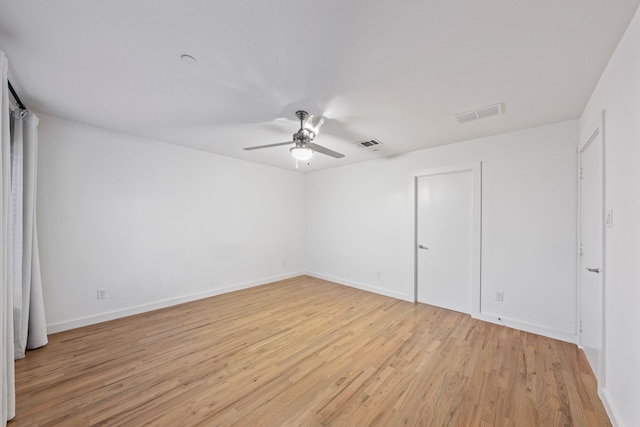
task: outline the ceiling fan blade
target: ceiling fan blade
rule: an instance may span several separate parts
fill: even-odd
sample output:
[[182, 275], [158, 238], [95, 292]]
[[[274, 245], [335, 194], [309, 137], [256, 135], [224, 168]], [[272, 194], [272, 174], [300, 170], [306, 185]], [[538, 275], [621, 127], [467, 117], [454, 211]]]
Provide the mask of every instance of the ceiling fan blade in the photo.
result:
[[339, 153], [314, 143], [308, 143], [307, 146], [311, 148], [315, 151], [319, 153], [323, 154], [336, 158], [340, 158], [345, 157], [344, 154]]
[[367, 133], [343, 120], [334, 118], [326, 120], [322, 129], [322, 134], [331, 136], [349, 142], [357, 142], [366, 140], [372, 138]]
[[317, 136], [321, 128], [325, 121], [324, 117], [320, 116], [318, 116], [310, 115], [306, 121], [306, 122], [303, 127], [313, 132], [314, 136]]
[[286, 142], [271, 144], [256, 146], [242, 148], [245, 150], [251, 150], [267, 148], [273, 147], [286, 145], [295, 143], [295, 141], [288, 141]]

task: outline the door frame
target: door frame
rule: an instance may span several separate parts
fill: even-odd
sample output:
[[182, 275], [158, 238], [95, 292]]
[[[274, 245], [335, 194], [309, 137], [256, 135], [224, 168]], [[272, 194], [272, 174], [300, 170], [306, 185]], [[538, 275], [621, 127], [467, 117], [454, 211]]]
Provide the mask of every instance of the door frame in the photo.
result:
[[472, 269], [471, 290], [472, 296], [471, 315], [476, 316], [480, 313], [481, 307], [481, 219], [482, 197], [482, 162], [473, 162], [410, 172], [411, 230], [410, 256], [413, 275], [413, 302], [417, 303], [418, 269], [418, 243], [417, 239], [418, 215], [418, 178], [420, 177], [460, 172], [472, 172], [472, 193], [473, 197], [472, 204]]
[[601, 352], [599, 356], [597, 369], [594, 373], [598, 384], [598, 389], [603, 389], [605, 385], [606, 349], [606, 278], [607, 274], [606, 261], [606, 228], [604, 222], [606, 210], [606, 187], [605, 136], [604, 132], [605, 120], [605, 112], [603, 109], [595, 123], [590, 127], [585, 139], [580, 141], [577, 152], [578, 174], [578, 186], [577, 233], [577, 275], [576, 279], [577, 287], [577, 311], [577, 329], [577, 343], [582, 350], [582, 330], [581, 326], [582, 316], [581, 292], [582, 288], [582, 263], [580, 246], [582, 241], [582, 181], [581, 177], [582, 163], [582, 152], [599, 136], [601, 145], [600, 156], [602, 175], [601, 189], [602, 193], [601, 213], [600, 217], [602, 238], [601, 258], [600, 262], [601, 274], [602, 305], [601, 310], [602, 315], [601, 334]]

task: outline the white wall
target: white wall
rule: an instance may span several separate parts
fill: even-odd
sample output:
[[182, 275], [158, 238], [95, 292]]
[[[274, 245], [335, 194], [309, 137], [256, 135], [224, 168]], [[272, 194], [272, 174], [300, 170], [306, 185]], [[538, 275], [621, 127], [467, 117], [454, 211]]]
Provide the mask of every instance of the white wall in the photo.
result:
[[[40, 114], [37, 218], [47, 319], [51, 332], [117, 317], [169, 304], [263, 283], [302, 272], [305, 268], [305, 175], [117, 133]], [[96, 300], [96, 288], [107, 288], [107, 300]]]
[[605, 140], [605, 207], [614, 211], [614, 227], [606, 230], [605, 265], [605, 376], [603, 396], [610, 412], [620, 426], [640, 426], [640, 334], [637, 329], [640, 324], [640, 202], [640, 13], [636, 14], [601, 78], [585, 109], [580, 122], [582, 141], [593, 125], [601, 111], [605, 110], [604, 136]]
[[[304, 175], [131, 136], [41, 115], [40, 127], [38, 222], [47, 318], [52, 332], [295, 275], [305, 271], [334, 281], [409, 300], [413, 290], [410, 176], [413, 171], [479, 161], [483, 162], [482, 316], [503, 319], [508, 325], [574, 342], [576, 331], [575, 264], [576, 169], [577, 121], [540, 127]], [[107, 288], [109, 297], [105, 300], [96, 300], [96, 288]], [[505, 302], [494, 302], [495, 290], [504, 290]]]
[[[308, 269], [311, 274], [345, 284], [405, 299], [413, 298], [412, 238], [410, 172], [431, 168], [483, 161], [481, 313], [488, 317], [502, 317], [508, 325], [575, 342], [576, 336], [576, 148], [578, 137], [578, 121], [572, 121], [409, 153], [401, 156], [315, 172], [308, 175]], [[494, 301], [495, 290], [504, 290], [504, 303]]]

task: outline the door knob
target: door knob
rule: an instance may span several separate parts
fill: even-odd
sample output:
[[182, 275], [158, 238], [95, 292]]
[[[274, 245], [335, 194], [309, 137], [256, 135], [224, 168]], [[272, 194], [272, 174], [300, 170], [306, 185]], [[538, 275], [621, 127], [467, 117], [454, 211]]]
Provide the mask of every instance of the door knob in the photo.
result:
[[419, 249], [423, 249], [428, 250], [429, 248], [424, 245], [420, 244], [418, 246]]
[[595, 268], [592, 268], [586, 267], [587, 271], [599, 274], [600, 273], [600, 269], [599, 267]]

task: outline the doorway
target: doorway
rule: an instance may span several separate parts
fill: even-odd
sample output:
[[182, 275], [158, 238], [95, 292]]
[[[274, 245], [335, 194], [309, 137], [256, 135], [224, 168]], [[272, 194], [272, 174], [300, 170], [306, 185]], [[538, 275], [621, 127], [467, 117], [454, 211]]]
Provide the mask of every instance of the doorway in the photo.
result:
[[601, 388], [604, 384], [604, 273], [603, 269], [604, 223], [604, 175], [602, 122], [602, 116], [597, 126], [590, 132], [589, 137], [579, 150], [579, 234], [580, 238], [579, 249], [579, 337], [581, 345]]
[[480, 310], [480, 251], [481, 163], [464, 165], [433, 169], [414, 173], [412, 182], [414, 198], [414, 236], [413, 249], [415, 286], [414, 293], [414, 301], [429, 304], [469, 314], [478, 314]]

